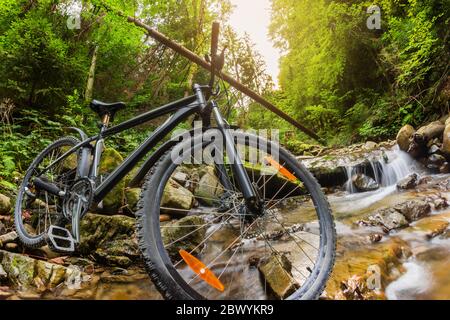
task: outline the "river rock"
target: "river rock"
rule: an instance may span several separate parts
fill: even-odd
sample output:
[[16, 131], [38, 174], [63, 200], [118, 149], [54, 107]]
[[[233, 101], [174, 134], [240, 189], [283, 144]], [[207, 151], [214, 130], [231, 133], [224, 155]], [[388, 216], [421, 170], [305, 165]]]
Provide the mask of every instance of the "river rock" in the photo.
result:
[[137, 243], [134, 239], [120, 239], [106, 242], [100, 247], [95, 251], [94, 255], [97, 261], [110, 266], [117, 266], [121, 267], [126, 268], [132, 265], [140, 262], [140, 255]]
[[2, 194], [0, 194], [0, 215], [6, 215], [10, 213], [11, 207], [11, 202], [10, 198]]
[[397, 135], [396, 140], [401, 150], [406, 151], [404, 152], [408, 151], [411, 140], [412, 137], [415, 132], [415, 129], [410, 125], [406, 125], [400, 129]]
[[427, 168], [432, 170], [436, 170], [436, 171], [440, 169], [446, 161], [445, 157], [441, 156], [443, 155], [435, 154], [433, 154], [429, 156], [427, 160]]
[[80, 227], [80, 231], [81, 241], [78, 247], [78, 251], [84, 255], [87, 255], [94, 251], [98, 248], [103, 246], [106, 243], [111, 241], [132, 238], [135, 232], [135, 219], [133, 218], [121, 215], [108, 216], [89, 213], [81, 220]]
[[22, 255], [0, 250], [0, 254], [1, 264], [4, 269], [8, 275], [8, 279], [13, 283], [20, 288], [26, 288], [30, 287], [34, 285], [34, 276], [35, 264], [36, 260], [26, 256]]
[[372, 141], [368, 141], [364, 144], [363, 149], [367, 151], [371, 151], [377, 148], [378, 146], [378, 144]]
[[136, 210], [137, 204], [140, 198], [141, 190], [140, 188], [129, 188], [125, 189], [125, 198], [128, 209], [133, 212]]
[[411, 200], [402, 203], [395, 206], [394, 209], [401, 213], [409, 222], [415, 221], [420, 219], [430, 214], [431, 212], [431, 205], [423, 200]]
[[443, 174], [447, 174], [450, 173], [450, 163], [448, 162], [444, 162], [442, 166], [439, 169], [439, 173]]
[[442, 150], [446, 155], [450, 156], [450, 124], [447, 124], [444, 131], [443, 138], [443, 143]]
[[379, 184], [372, 178], [366, 175], [359, 173], [361, 174], [357, 174], [352, 177], [352, 182], [353, 184], [359, 192], [364, 192], [376, 190], [379, 188]]
[[444, 123], [443, 125], [440, 121], [435, 121], [423, 127], [422, 127], [417, 130], [417, 134], [418, 134], [422, 135], [425, 139], [427, 141], [437, 137], [441, 137], [443, 132], [444, 132], [445, 127]]
[[448, 214], [433, 215], [420, 220], [411, 227], [406, 230], [409, 231], [418, 231], [424, 234], [427, 239], [430, 239], [442, 234], [446, 231], [449, 226], [450, 214], [446, 213]]
[[418, 181], [419, 177], [416, 173], [412, 173], [397, 183], [397, 188], [402, 190], [406, 190], [415, 188], [418, 184]]
[[0, 263], [0, 283], [1, 283], [6, 280], [7, 280], [7, 276], [8, 276], [6, 272]]
[[409, 224], [405, 216], [393, 208], [383, 209], [379, 210], [369, 217], [369, 221], [373, 224], [382, 226], [388, 231], [405, 227]]
[[161, 233], [164, 245], [173, 244], [165, 249], [173, 259], [179, 259], [179, 251], [184, 250], [190, 252], [193, 250], [197, 254], [201, 251], [202, 247], [196, 248], [204, 240], [206, 233], [206, 228], [201, 228], [199, 227], [205, 224], [205, 220], [199, 216], [188, 216], [179, 220], [173, 221], [166, 224], [161, 228]]
[[442, 152], [441, 151], [441, 150], [439, 146], [435, 144], [433, 144], [429, 147], [428, 152], [429, 156], [430, 155], [434, 154]]
[[206, 173], [201, 177], [198, 188], [195, 194], [199, 202], [209, 206], [213, 206], [216, 201], [220, 198], [224, 191], [224, 189], [217, 176], [213, 167], [208, 167]]
[[[398, 238], [389, 238], [385, 241], [369, 244], [366, 242], [358, 247], [351, 245], [348, 249], [338, 244], [338, 251], [335, 266], [326, 287], [324, 294], [326, 298], [342, 300], [358, 300], [363, 299], [367, 300], [380, 299], [385, 299], [382, 290], [385, 285], [395, 279], [395, 275], [392, 271], [400, 267], [405, 258], [410, 255], [410, 250], [408, 243]], [[381, 287], [377, 288], [377, 281], [372, 280], [378, 280]], [[379, 271], [378, 276], [374, 275], [374, 271]]]
[[162, 200], [161, 202], [163, 207], [165, 207], [168, 209], [163, 209], [162, 212], [167, 213], [174, 215], [186, 215], [188, 211], [192, 209], [195, 199], [193, 194], [187, 189], [182, 186], [173, 179], [169, 179], [168, 183], [166, 184]]
[[[119, 213], [119, 209], [123, 206], [124, 202], [124, 196], [125, 182], [123, 178], [107, 195], [103, 200], [101, 207], [97, 208], [99, 212], [107, 214], [115, 214]], [[115, 168], [119, 166], [123, 162], [123, 158], [117, 150], [110, 148], [106, 148], [103, 152], [99, 167], [99, 174], [105, 176], [106, 176], [113, 172]]]
[[295, 292], [298, 286], [292, 277], [291, 271], [292, 267], [291, 263], [288, 259], [284, 254], [280, 254], [274, 253], [267, 259], [263, 259], [260, 263], [258, 268], [261, 274], [269, 287], [275, 296], [279, 299], [283, 299], [287, 297], [294, 292]]

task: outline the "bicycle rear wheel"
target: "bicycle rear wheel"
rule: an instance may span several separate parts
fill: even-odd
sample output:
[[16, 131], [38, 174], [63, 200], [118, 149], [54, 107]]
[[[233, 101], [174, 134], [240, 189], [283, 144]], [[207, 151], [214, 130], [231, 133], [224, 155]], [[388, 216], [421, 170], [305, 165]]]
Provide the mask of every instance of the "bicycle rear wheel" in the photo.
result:
[[40, 174], [43, 170], [66, 152], [79, 143], [79, 140], [72, 137], [65, 137], [56, 141], [43, 150], [35, 159], [30, 166], [27, 171], [18, 192], [15, 209], [15, 227], [18, 234], [19, 238], [24, 245], [31, 248], [36, 248], [45, 245], [47, 232], [51, 225], [62, 226], [67, 222], [63, 214], [63, 200], [59, 197], [50, 194], [46, 191], [40, 190], [34, 186], [34, 179], [38, 177], [42, 178], [58, 187], [63, 191], [67, 190], [77, 178], [77, 172], [78, 160], [76, 152], [48, 171], [42, 176]]
[[[317, 299], [323, 290], [334, 263], [336, 239], [334, 224], [329, 205], [317, 182], [304, 166], [285, 150], [272, 143], [248, 134], [236, 133], [236, 145], [242, 156], [258, 155], [261, 164], [243, 159], [246, 170], [263, 203], [264, 209], [259, 216], [252, 216], [246, 208], [227, 153], [209, 145], [202, 145], [203, 154], [210, 154], [215, 163], [197, 163], [194, 149], [186, 153], [192, 164], [181, 164], [174, 160], [174, 152], [166, 153], [147, 178], [141, 196], [137, 218], [139, 243], [150, 277], [166, 299]], [[209, 130], [202, 141], [211, 141], [208, 136], [217, 135], [217, 130]], [[191, 141], [184, 144], [191, 147]]]

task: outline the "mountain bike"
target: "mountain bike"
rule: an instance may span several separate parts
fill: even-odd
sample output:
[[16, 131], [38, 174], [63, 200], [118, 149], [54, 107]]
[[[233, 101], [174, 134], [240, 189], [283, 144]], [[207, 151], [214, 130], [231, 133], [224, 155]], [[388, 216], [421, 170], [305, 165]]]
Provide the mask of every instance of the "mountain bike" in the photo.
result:
[[[34, 248], [46, 245], [56, 252], [75, 253], [80, 239], [80, 222], [92, 207], [101, 206], [102, 200], [137, 164], [141, 166], [128, 185], [142, 188], [136, 212], [138, 240], [147, 271], [157, 288], [166, 299], [317, 299], [324, 289], [335, 259], [336, 234], [330, 207], [317, 181], [299, 161], [276, 142], [253, 134], [234, 130], [222, 116], [216, 101], [215, 76], [223, 65], [218, 52], [219, 25], [214, 23], [211, 50], [211, 79], [209, 85], [193, 85], [193, 95], [152, 110], [117, 125], [110, 125], [118, 111], [125, 107], [124, 103], [105, 103], [94, 100], [90, 106], [101, 118], [99, 133], [89, 138], [81, 129], [73, 128], [81, 138], [67, 137], [59, 139], [40, 153], [28, 169], [19, 190], [15, 208], [15, 225], [20, 239], [25, 246]], [[159, 127], [111, 173], [105, 177], [99, 174], [99, 165], [105, 145], [105, 139], [164, 115], [170, 115], [166, 122]], [[193, 117], [202, 122], [202, 127], [165, 139], [181, 123]]]

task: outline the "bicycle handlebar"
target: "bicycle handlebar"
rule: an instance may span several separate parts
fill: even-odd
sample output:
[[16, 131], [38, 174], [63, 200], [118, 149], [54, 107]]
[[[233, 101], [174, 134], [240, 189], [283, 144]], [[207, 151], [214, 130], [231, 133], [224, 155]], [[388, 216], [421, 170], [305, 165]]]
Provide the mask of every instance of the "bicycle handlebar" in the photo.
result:
[[214, 85], [215, 79], [216, 66], [216, 62], [218, 47], [219, 38], [220, 30], [220, 23], [218, 22], [214, 22], [212, 26], [211, 50], [211, 75], [210, 86], [212, 91]]

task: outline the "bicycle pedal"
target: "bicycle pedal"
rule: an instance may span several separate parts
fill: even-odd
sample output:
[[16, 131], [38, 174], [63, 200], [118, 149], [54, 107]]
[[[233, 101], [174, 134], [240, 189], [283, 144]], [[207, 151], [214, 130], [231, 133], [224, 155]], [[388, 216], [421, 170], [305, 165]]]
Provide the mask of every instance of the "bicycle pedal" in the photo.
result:
[[52, 225], [47, 232], [47, 243], [51, 250], [56, 252], [65, 253], [73, 253], [75, 250], [75, 240], [69, 230], [58, 226]]

